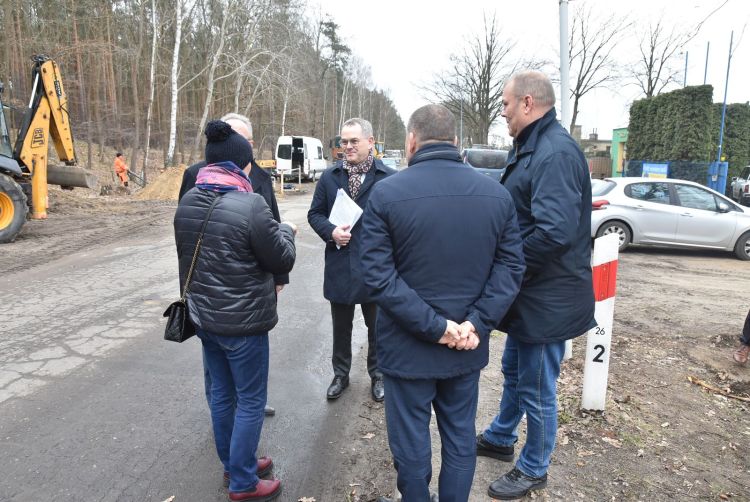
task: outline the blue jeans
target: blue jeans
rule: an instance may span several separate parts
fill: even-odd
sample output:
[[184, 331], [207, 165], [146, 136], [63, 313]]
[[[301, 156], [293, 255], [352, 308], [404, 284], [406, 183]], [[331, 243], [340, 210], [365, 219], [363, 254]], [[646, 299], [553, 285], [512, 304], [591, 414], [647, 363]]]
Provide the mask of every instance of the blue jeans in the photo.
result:
[[565, 341], [543, 344], [531, 344], [520, 342], [508, 335], [502, 359], [502, 370], [504, 377], [503, 391], [499, 411], [491, 424], [483, 433], [484, 438], [489, 442], [498, 446], [512, 446], [518, 441], [517, 429], [525, 411], [527, 418], [527, 435], [526, 442], [517, 460], [516, 467], [527, 476], [542, 477], [547, 471], [555, 445], [557, 428], [557, 404], [556, 385], [565, 348]]
[[217, 452], [226, 472], [230, 473], [230, 492], [241, 492], [253, 490], [258, 483], [256, 454], [264, 418], [264, 408], [266, 403], [269, 359], [269, 347], [268, 334], [239, 337], [222, 336], [198, 330], [197, 335], [203, 343], [204, 364], [212, 376], [209, 403]]
[[402, 379], [384, 375], [386, 423], [389, 443], [397, 473], [397, 485], [404, 501], [413, 502], [430, 502], [429, 484], [432, 476], [430, 423], [431, 417], [431, 407], [434, 408], [441, 441], [441, 469], [439, 477], [439, 502], [466, 502], [469, 496], [476, 466], [476, 435], [475, 424], [478, 395], [479, 370], [468, 374], [446, 379]]

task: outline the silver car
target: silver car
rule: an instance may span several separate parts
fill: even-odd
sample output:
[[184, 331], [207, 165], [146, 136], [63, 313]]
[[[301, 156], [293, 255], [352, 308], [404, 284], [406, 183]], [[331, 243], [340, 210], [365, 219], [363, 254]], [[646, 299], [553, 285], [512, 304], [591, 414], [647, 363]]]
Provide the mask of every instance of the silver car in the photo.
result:
[[674, 247], [719, 249], [731, 251], [741, 260], [750, 260], [750, 209], [744, 208], [723, 195], [694, 182], [672, 179], [637, 178], [608, 178], [592, 187], [592, 209], [591, 232], [592, 238], [614, 233], [620, 237], [620, 251], [630, 244], [644, 244]]

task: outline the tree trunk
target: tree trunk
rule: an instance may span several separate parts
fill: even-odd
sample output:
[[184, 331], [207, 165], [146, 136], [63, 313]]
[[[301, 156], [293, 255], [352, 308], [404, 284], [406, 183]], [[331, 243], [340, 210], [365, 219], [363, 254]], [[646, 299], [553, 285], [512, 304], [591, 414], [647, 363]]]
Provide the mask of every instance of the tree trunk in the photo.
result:
[[133, 99], [134, 123], [134, 134], [130, 159], [130, 165], [133, 171], [137, 171], [138, 157], [140, 146], [140, 101], [138, 79], [140, 71], [140, 58], [143, 46], [143, 40], [145, 20], [145, 0], [141, 0], [139, 12], [139, 24], [138, 43], [134, 59], [134, 68], [131, 74], [131, 82]]
[[147, 111], [146, 126], [146, 132], [143, 164], [142, 171], [144, 182], [146, 182], [146, 171], [149, 154], [152, 117], [153, 106], [154, 100], [155, 84], [154, 80], [155, 76], [155, 62], [157, 46], [156, 7], [156, 0], [151, 0], [151, 21], [153, 33], [152, 38], [152, 44], [149, 85], [150, 92]]
[[[204, 103], [202, 116], [199, 125], [188, 160], [188, 164], [192, 163], [200, 144], [203, 130], [206, 124], [213, 97], [215, 82], [214, 78], [216, 69], [222, 56], [225, 42], [225, 32], [227, 16], [225, 10], [226, 9], [222, 9], [222, 20], [219, 35], [219, 45], [214, 53], [209, 71], [208, 77], [206, 97]], [[238, 167], [243, 168], [246, 166], [239, 166]]]
[[182, 20], [182, 0], [177, 0], [175, 10], [175, 39], [170, 80], [171, 84], [171, 104], [170, 121], [169, 144], [165, 160], [165, 167], [173, 166], [176, 138], [176, 125], [178, 101], [178, 88], [177, 84], [179, 59], [179, 52], [181, 40]]

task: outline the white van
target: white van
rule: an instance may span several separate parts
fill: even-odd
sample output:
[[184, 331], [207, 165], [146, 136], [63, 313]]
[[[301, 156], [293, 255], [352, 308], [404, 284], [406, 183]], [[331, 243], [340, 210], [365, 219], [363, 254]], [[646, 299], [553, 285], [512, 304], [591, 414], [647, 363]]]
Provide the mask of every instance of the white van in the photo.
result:
[[276, 169], [279, 174], [296, 178], [299, 174], [297, 169], [292, 169], [292, 154], [295, 150], [299, 154], [301, 153], [299, 160], [302, 166], [302, 179], [315, 180], [327, 167], [327, 162], [324, 158], [322, 144], [320, 140], [316, 138], [301, 136], [280, 136], [277, 141], [276, 150]]

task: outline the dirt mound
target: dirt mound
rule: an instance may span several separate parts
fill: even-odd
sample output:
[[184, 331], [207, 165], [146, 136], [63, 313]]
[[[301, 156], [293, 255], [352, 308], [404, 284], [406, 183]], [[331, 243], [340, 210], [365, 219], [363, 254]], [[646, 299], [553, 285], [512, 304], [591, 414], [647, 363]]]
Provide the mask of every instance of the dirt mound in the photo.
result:
[[177, 200], [185, 166], [181, 166], [168, 168], [149, 181], [148, 185], [137, 193], [134, 198], [140, 200]]

